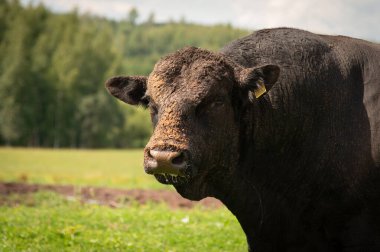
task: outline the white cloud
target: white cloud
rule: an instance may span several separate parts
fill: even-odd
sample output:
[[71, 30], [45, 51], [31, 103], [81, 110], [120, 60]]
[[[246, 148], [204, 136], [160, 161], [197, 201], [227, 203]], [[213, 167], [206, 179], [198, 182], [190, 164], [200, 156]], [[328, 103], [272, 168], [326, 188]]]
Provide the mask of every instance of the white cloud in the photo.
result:
[[374, 0], [354, 1], [356, 0], [268, 0], [264, 1], [240, 0], [234, 0], [233, 7], [237, 18], [235, 24], [239, 26], [260, 28], [286, 26], [300, 28], [317, 32], [331, 34], [341, 34], [370, 39], [380, 40], [380, 31], [379, 27], [380, 21], [380, 1]]
[[[134, 6], [124, 0], [108, 0], [110, 1], [102, 0], [53, 0], [55, 1], [49, 0], [31, 0], [34, 2], [41, 2], [53, 9], [53, 10], [61, 12], [69, 11], [77, 8], [80, 13], [89, 13], [94, 14], [100, 16], [104, 16], [113, 19], [120, 19], [126, 17], [131, 8]], [[24, 0], [24, 2], [27, 1], [29, 0]]]

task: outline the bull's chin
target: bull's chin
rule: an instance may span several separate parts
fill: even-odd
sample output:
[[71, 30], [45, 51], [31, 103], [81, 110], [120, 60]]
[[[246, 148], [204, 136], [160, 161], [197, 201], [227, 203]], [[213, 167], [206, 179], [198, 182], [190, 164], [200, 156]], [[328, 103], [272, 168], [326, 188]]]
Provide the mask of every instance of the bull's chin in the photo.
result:
[[174, 186], [176, 190], [181, 196], [190, 200], [198, 201], [206, 197], [211, 196], [206, 192], [208, 192], [207, 187], [207, 185], [200, 180], [198, 179], [192, 179], [186, 184], [178, 185], [174, 185]]
[[195, 178], [187, 178], [178, 176], [176, 177], [172, 175], [168, 174], [156, 174], [154, 175], [157, 181], [163, 184], [172, 185], [174, 186], [176, 190], [181, 196], [190, 200], [192, 200], [197, 201], [209, 196], [206, 192], [206, 185], [202, 184], [201, 181], [200, 181]]
[[190, 200], [200, 200], [204, 198], [210, 196], [206, 193], [207, 191], [207, 186], [201, 178], [200, 173], [199, 175], [195, 166], [191, 167], [189, 166], [186, 170], [185, 175], [177, 175], [161, 173], [162, 174], [154, 174], [157, 181], [163, 184], [172, 185], [174, 186], [176, 190], [181, 196]]

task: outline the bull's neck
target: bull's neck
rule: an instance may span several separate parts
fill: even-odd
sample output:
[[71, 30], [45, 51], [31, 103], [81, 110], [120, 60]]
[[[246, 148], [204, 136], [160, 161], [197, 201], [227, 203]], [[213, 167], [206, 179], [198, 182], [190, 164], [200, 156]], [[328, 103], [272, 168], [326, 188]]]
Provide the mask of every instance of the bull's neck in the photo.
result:
[[253, 238], [258, 236], [263, 222], [263, 206], [260, 191], [242, 174], [232, 174], [230, 180], [219, 183], [215, 191], [215, 197], [222, 201], [225, 206], [235, 215], [242, 227], [246, 235], [249, 247], [252, 248]]
[[253, 244], [258, 245], [260, 234], [264, 224], [264, 204], [262, 196], [263, 194], [262, 187], [256, 183], [253, 174], [255, 173], [254, 168], [255, 165], [254, 154], [256, 146], [254, 138], [258, 137], [255, 125], [261, 116], [260, 105], [256, 102], [244, 110], [239, 127], [240, 136], [239, 139], [239, 151], [238, 149], [239, 160], [237, 166], [228, 177], [228, 180], [219, 181], [215, 187], [216, 198], [220, 199], [229, 210], [235, 215], [242, 227], [246, 235], [250, 252], [253, 248]]

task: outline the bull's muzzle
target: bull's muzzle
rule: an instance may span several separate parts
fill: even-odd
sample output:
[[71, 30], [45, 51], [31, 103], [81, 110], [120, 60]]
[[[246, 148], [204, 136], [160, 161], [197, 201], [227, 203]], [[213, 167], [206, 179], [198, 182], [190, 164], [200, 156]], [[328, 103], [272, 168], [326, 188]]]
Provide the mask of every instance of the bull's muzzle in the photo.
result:
[[147, 149], [145, 155], [145, 172], [152, 175], [157, 174], [168, 174], [176, 176], [184, 176], [185, 172], [188, 162], [188, 155], [183, 151], [158, 150], [156, 149]]

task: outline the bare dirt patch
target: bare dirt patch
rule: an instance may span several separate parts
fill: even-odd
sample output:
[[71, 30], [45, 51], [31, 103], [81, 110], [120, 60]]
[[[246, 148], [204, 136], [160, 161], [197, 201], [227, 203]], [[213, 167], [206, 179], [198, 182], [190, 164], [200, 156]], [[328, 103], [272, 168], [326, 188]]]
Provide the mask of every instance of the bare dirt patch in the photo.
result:
[[0, 205], [8, 204], [7, 197], [13, 194], [29, 195], [41, 191], [52, 191], [65, 196], [69, 199], [79, 199], [81, 202], [86, 203], [106, 205], [112, 207], [118, 207], [129, 202], [137, 202], [141, 204], [144, 204], [148, 202], [161, 203], [165, 203], [173, 208], [191, 208], [198, 205], [210, 208], [217, 208], [222, 206], [222, 203], [218, 200], [214, 198], [206, 198], [198, 202], [188, 200], [183, 198], [177, 193], [173, 191], [161, 190], [129, 189], [122, 189], [99, 187], [63, 185], [46, 185], [38, 184], [16, 183], [6, 183], [0, 182]]

